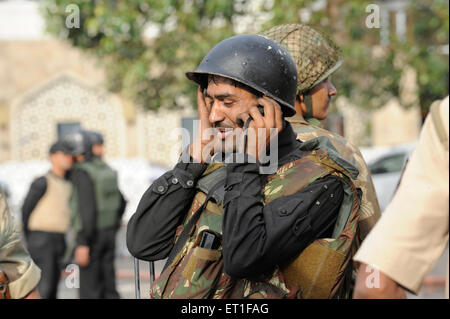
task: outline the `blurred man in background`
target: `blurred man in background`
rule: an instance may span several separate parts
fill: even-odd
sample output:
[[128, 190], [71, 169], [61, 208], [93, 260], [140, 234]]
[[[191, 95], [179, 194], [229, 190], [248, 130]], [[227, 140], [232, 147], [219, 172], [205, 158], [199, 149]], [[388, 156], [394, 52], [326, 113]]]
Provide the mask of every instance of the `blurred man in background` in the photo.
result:
[[92, 145], [92, 154], [97, 157], [101, 159], [102, 159], [105, 152], [104, 145], [104, 139], [102, 134], [98, 132], [92, 131], [88, 131], [88, 133], [90, 137]]
[[[442, 254], [448, 242], [449, 236], [449, 96], [443, 100], [433, 104], [430, 109], [430, 115], [426, 118], [417, 147], [411, 156], [408, 162], [396, 193], [380, 220], [360, 248], [354, 258], [357, 261], [372, 267], [371, 271], [365, 271], [362, 267], [358, 274], [354, 298], [406, 298], [405, 289], [415, 294], [419, 293], [424, 278]], [[449, 298], [448, 277], [448, 266], [447, 264], [446, 297]], [[378, 276], [378, 280], [374, 281], [374, 276]]]
[[73, 184], [73, 191], [71, 199], [71, 205], [73, 216], [72, 223], [76, 236], [75, 260], [80, 267], [80, 299], [97, 299], [101, 298], [114, 299], [119, 298], [115, 282], [114, 254], [115, 250], [115, 236], [125, 209], [125, 201], [118, 187], [117, 173], [98, 157], [93, 154], [93, 134], [88, 131], [80, 131], [65, 137], [65, 143], [70, 145], [76, 160], [71, 171], [71, 180]]
[[72, 191], [70, 182], [65, 178], [72, 165], [72, 157], [69, 149], [64, 146], [61, 142], [57, 142], [51, 146], [49, 151], [50, 155], [51, 168], [48, 173], [34, 180], [31, 185], [22, 207], [22, 217], [23, 227], [27, 242], [29, 251], [33, 259], [42, 271], [42, 278], [39, 284], [39, 290], [42, 298], [49, 299], [55, 299], [57, 295], [57, 289], [62, 267], [62, 261], [66, 248], [65, 235], [69, 228], [70, 222], [70, 213], [69, 200]]

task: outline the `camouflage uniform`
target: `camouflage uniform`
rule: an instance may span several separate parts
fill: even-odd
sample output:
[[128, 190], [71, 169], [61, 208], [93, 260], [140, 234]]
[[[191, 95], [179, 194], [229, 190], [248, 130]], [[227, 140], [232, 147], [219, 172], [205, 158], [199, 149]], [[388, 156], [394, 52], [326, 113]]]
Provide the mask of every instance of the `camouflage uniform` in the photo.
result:
[[340, 155], [356, 166], [359, 172], [357, 179], [353, 180], [356, 187], [362, 189], [362, 196], [360, 210], [359, 227], [360, 241], [364, 239], [377, 222], [381, 215], [381, 212], [372, 180], [370, 172], [358, 148], [339, 135], [330, 131], [314, 126], [309, 123], [298, 114], [288, 119], [297, 135], [298, 140], [306, 141], [321, 136], [327, 136]]
[[16, 299], [23, 298], [29, 294], [37, 285], [41, 276], [41, 271], [34, 263], [21, 241], [19, 233], [15, 224], [14, 220], [8, 211], [6, 200], [2, 192], [0, 190], [0, 269], [5, 272], [9, 280], [9, 287], [11, 298]]
[[[257, 279], [233, 279], [223, 272], [222, 246], [215, 250], [199, 247], [199, 243], [205, 230], [216, 234], [220, 237], [222, 233], [223, 209], [223, 201], [216, 204], [211, 201], [204, 208], [197, 223], [188, 240], [169, 266], [153, 284], [150, 293], [153, 298], [213, 298], [217, 299], [230, 298], [303, 298], [303, 288], [300, 283], [294, 282], [290, 283], [285, 276], [284, 271], [290, 269], [284, 266], [276, 267], [273, 272]], [[356, 242], [359, 200], [354, 186], [350, 180], [351, 175], [355, 176], [355, 169], [352, 174], [328, 157], [327, 152], [315, 148], [299, 159], [281, 166], [274, 175], [269, 176], [262, 192], [265, 204], [277, 198], [296, 193], [314, 181], [329, 174], [337, 175], [345, 181], [350, 193], [350, 204], [340, 217], [346, 222], [339, 224], [339, 216], [334, 230], [338, 232], [336, 238], [325, 239], [320, 241], [320, 245], [326, 249], [330, 248], [342, 256], [332, 276], [326, 271], [330, 281], [329, 290], [325, 297], [339, 297], [348, 271], [350, 257]], [[195, 196], [184, 225], [188, 223], [190, 218], [204, 202], [207, 196], [204, 192], [199, 190]], [[219, 173], [225, 164], [215, 163], [209, 165], [203, 176], [213, 175], [213, 179], [219, 179], [212, 174]], [[183, 230], [183, 226], [179, 226], [176, 233], [176, 239]], [[325, 262], [324, 269], [328, 268]]]
[[[296, 63], [298, 72], [298, 94], [307, 94], [309, 90], [324, 80], [339, 68], [344, 61], [340, 56], [340, 50], [331, 39], [308, 26], [299, 24], [287, 24], [273, 27], [261, 34], [278, 42], [286, 47]], [[309, 123], [312, 119], [298, 114], [287, 119], [291, 124], [299, 139], [305, 141], [321, 136], [328, 137], [338, 152], [346, 159], [352, 162], [359, 170], [358, 178], [353, 181], [356, 187], [362, 189], [362, 196], [359, 227], [360, 239], [363, 240], [381, 216], [381, 212], [369, 170], [358, 148], [337, 134], [318, 127]]]

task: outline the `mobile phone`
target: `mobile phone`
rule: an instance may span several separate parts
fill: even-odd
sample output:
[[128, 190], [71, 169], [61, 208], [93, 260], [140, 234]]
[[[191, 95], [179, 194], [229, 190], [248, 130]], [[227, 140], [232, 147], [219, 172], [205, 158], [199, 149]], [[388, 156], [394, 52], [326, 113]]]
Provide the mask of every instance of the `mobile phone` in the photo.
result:
[[260, 105], [257, 106], [262, 116], [264, 116], [264, 107]]
[[220, 240], [217, 235], [207, 231], [204, 231], [202, 235], [201, 242], [200, 240], [199, 247], [200, 247], [208, 249], [218, 249], [220, 246]]
[[[257, 105], [257, 107], [262, 116], [264, 116], [265, 112], [264, 114], [264, 107], [260, 105]], [[237, 125], [238, 123], [239, 127], [244, 127], [244, 121], [242, 119], [238, 118], [237, 121]], [[250, 118], [253, 119], [251, 116], [250, 114]]]

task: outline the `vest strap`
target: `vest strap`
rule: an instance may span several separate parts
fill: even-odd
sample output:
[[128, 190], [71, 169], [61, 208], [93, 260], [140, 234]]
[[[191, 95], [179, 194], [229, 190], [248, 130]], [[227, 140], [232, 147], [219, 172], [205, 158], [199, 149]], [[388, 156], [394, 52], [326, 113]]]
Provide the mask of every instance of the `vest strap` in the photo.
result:
[[171, 264], [177, 255], [190, 237], [191, 231], [199, 219], [202, 212], [211, 198], [215, 198], [213, 196], [218, 189], [222, 188], [225, 184], [226, 179], [224, 178], [219, 180], [215, 185], [211, 187], [204, 202], [196, 211], [185, 226], [177, 241], [170, 252], [166, 263], [163, 269], [163, 271]]
[[312, 96], [311, 96], [308, 91], [307, 93], [304, 93], [303, 98], [304, 96], [304, 101], [306, 108], [306, 112], [304, 116], [305, 119], [312, 118], [313, 118], [313, 109]]

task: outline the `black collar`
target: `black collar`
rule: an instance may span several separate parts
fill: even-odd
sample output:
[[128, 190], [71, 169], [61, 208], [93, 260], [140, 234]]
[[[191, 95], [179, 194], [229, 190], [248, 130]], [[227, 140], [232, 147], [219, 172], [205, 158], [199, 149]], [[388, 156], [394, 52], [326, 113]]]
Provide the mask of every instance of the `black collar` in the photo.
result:
[[299, 146], [300, 148], [301, 141], [297, 140], [296, 134], [292, 128], [291, 124], [287, 121], [285, 121], [285, 126], [283, 130], [279, 133], [278, 140], [279, 145], [278, 148], [278, 166], [284, 165], [294, 159], [301, 157], [301, 151], [299, 151]]

